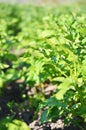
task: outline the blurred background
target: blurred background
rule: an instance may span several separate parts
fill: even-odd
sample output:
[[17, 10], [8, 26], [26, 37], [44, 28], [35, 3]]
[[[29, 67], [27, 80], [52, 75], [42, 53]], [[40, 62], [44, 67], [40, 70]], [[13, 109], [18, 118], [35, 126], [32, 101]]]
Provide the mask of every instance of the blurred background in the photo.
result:
[[23, 3], [36, 4], [41, 4], [42, 5], [49, 4], [53, 3], [51, 4], [57, 4], [59, 3], [64, 4], [68, 4], [66, 3], [70, 4], [68, 3], [73, 3], [77, 2], [84, 3], [86, 2], [86, 0], [0, 0], [0, 2], [13, 3], [22, 3], [23, 5]]

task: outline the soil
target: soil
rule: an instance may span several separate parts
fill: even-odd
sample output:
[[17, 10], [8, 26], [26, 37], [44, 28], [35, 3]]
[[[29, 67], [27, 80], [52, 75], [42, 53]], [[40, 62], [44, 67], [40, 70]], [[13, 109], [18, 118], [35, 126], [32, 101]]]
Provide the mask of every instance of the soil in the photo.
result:
[[[28, 124], [31, 129], [32, 130], [80, 130], [80, 128], [76, 127], [72, 124], [66, 127], [65, 128], [62, 120], [63, 119], [59, 119], [54, 122], [49, 123], [41, 124], [39, 119], [39, 115], [38, 115], [34, 113], [36, 113], [36, 108], [34, 107], [32, 108], [28, 105], [30, 105], [28, 102], [27, 97], [31, 96], [33, 97], [36, 91], [40, 91], [37, 86], [37, 90], [35, 89], [36, 87], [35, 88], [27, 87], [23, 82], [19, 81], [13, 81], [13, 82], [7, 85], [2, 91], [2, 96], [0, 98], [0, 120], [9, 115], [13, 114], [15, 115], [14, 118], [21, 119]], [[49, 96], [56, 92], [56, 87], [52, 85], [48, 82], [46, 82], [43, 87], [42, 91], [45, 95], [46, 98], [51, 97]], [[21, 90], [19, 86], [21, 86], [19, 85], [24, 86], [23, 91], [23, 93]], [[13, 103], [12, 108], [12, 112], [11, 109], [9, 107], [9, 101], [12, 105]], [[22, 95], [23, 94], [27, 95], [26, 96], [23, 100]], [[22, 107], [20, 110], [19, 105], [20, 103]], [[84, 127], [84, 130], [86, 130], [86, 127]], [[83, 123], [82, 125], [84, 126]], [[34, 116], [36, 115], [36, 117]]]

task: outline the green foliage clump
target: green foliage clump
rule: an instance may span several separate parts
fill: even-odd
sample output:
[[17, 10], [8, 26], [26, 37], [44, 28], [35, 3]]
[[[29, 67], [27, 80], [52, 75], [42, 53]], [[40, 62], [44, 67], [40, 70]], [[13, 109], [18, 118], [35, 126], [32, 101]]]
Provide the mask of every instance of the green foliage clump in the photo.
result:
[[30, 130], [30, 129], [27, 125], [27, 124], [22, 121], [16, 119], [12, 120], [12, 117], [8, 117], [4, 118], [4, 119], [0, 121], [0, 129], [3, 130]]

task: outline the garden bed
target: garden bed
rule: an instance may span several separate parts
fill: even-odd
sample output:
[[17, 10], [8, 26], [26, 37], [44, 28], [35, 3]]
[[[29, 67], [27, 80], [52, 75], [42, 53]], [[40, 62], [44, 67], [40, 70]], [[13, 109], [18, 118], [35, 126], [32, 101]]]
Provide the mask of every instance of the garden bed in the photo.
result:
[[86, 28], [86, 9], [84, 5], [64, 6], [57, 7], [55, 6], [50, 7], [46, 7], [31, 5], [20, 5], [0, 4], [0, 130], [13, 130], [17, 129], [24, 130], [22, 129], [29, 130], [47, 130], [61, 130], [59, 129], [68, 130], [80, 130], [78, 129], [85, 130], [86, 128]]

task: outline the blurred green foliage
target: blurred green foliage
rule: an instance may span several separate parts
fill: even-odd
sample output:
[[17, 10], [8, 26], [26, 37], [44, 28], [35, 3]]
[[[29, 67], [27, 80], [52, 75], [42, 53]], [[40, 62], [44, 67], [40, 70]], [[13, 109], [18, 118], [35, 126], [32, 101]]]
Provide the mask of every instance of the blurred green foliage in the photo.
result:
[[3, 130], [30, 130], [30, 129], [27, 125], [27, 124], [22, 121], [16, 119], [12, 120], [12, 117], [8, 117], [4, 118], [4, 119], [0, 121], [0, 129]]

